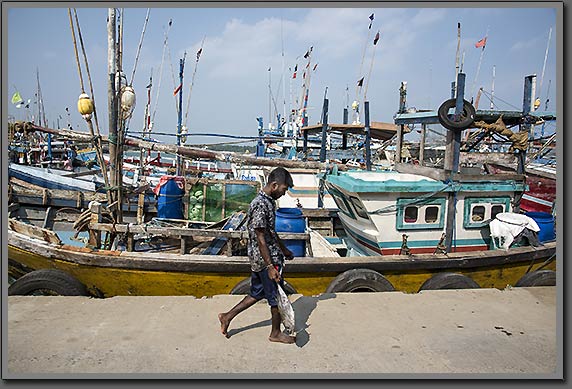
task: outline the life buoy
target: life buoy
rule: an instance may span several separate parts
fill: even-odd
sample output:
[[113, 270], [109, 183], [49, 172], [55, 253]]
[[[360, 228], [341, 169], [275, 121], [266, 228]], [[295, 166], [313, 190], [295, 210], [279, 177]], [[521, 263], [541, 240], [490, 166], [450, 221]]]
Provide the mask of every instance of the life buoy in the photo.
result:
[[556, 286], [556, 275], [555, 271], [549, 270], [539, 270], [529, 273], [528, 273], [521, 277], [515, 285], [515, 287], [524, 287], [547, 286]]
[[423, 283], [419, 290], [419, 291], [426, 290], [458, 289], [471, 289], [480, 288], [480, 286], [473, 280], [469, 277], [461, 274], [455, 273], [438, 273], [427, 280]]
[[474, 123], [475, 115], [475, 107], [469, 102], [463, 99], [463, 108], [458, 118], [455, 121], [454, 115], [449, 115], [449, 110], [456, 107], [456, 99], [452, 98], [442, 103], [438, 110], [438, 118], [441, 125], [450, 130], [464, 130]]
[[55, 269], [39, 269], [26, 274], [19, 278], [8, 287], [8, 295], [49, 295], [72, 296], [90, 296], [86, 286], [74, 277], [63, 271]]
[[[244, 279], [235, 285], [230, 292], [231, 295], [244, 295], [249, 294], [251, 285], [251, 278], [249, 277]], [[284, 290], [287, 295], [298, 294], [295, 288], [285, 280], [284, 283]]]
[[393, 286], [384, 276], [377, 272], [369, 269], [352, 269], [340, 274], [334, 278], [327, 288], [325, 293], [354, 292], [378, 292], [393, 291], [396, 289]]

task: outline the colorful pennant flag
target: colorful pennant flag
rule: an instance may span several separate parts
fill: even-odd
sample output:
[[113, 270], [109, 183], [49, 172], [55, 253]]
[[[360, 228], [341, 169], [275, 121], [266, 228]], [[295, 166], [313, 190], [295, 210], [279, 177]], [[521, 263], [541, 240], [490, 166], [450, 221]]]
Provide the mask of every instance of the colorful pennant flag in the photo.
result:
[[369, 16], [370, 22], [368, 29], [371, 29], [372, 23], [374, 19], [374, 13], [373, 13]]
[[12, 97], [12, 100], [11, 100], [13, 104], [18, 104], [23, 102], [23, 100], [20, 95], [18, 91], [17, 92], [16, 91]]
[[297, 68], [297, 64], [296, 63], [294, 70], [293, 77], [291, 78], [295, 79], [296, 77]]
[[376, 45], [380, 37], [380, 32], [378, 31], [373, 41], [374, 46]]
[[474, 44], [476, 48], [485, 47], [487, 39], [487, 37], [485, 37]]
[[357, 85], [361, 87], [363, 85], [364, 77], [363, 77], [358, 81]]
[[181, 84], [174, 90], [173, 94], [174, 96], [178, 94], [177, 93], [181, 90], [182, 86], [182, 84]]

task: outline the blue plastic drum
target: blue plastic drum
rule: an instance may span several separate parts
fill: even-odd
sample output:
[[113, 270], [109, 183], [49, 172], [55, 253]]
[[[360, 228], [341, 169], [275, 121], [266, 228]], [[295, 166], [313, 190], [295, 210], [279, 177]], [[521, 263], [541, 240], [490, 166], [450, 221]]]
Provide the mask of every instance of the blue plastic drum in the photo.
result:
[[538, 238], [540, 242], [544, 242], [551, 241], [556, 239], [554, 217], [550, 213], [542, 212], [526, 212], [525, 215], [533, 219], [537, 223], [540, 230], [538, 233]]
[[157, 218], [178, 219], [183, 219], [183, 212], [182, 199], [184, 195], [184, 189], [179, 188], [178, 183], [174, 179], [169, 179], [160, 189], [157, 204]]
[[[276, 222], [275, 226], [276, 232], [304, 233], [306, 230], [306, 222], [301, 209], [297, 208], [279, 208], [276, 212]], [[285, 246], [292, 252], [295, 257], [306, 257], [306, 242], [304, 239], [296, 240], [287, 240], [283, 240]]]

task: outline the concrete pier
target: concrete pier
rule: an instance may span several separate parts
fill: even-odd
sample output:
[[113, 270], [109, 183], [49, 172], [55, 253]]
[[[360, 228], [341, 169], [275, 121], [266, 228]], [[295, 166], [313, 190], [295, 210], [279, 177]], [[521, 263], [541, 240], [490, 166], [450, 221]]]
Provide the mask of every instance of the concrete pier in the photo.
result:
[[238, 316], [229, 327], [230, 339], [221, 335], [217, 313], [231, 309], [243, 296], [223, 295], [200, 299], [192, 297], [116, 297], [105, 299], [81, 297], [48, 297], [8, 296], [8, 344], [4, 378], [28, 378], [35, 374], [112, 373], [168, 373], [172, 374], [217, 376], [232, 373], [249, 373], [253, 377], [275, 377], [276, 373], [319, 373], [316, 377], [333, 378], [332, 374], [356, 375], [369, 374], [382, 378], [387, 374], [437, 373], [469, 375], [483, 373], [526, 379], [530, 374], [546, 378], [560, 378], [563, 373], [557, 313], [557, 289], [553, 287], [427, 291], [417, 294], [406, 294], [399, 292], [346, 294], [325, 294], [317, 296], [291, 295], [296, 317], [297, 342], [293, 345], [269, 343], [270, 315], [268, 304], [263, 300]]

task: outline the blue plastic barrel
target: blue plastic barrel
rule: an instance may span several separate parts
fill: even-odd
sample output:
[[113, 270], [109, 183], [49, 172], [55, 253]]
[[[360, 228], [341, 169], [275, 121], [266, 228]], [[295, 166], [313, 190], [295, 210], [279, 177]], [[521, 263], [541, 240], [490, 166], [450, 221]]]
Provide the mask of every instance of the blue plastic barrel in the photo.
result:
[[538, 233], [538, 238], [540, 242], [553, 241], [556, 237], [555, 232], [554, 217], [550, 213], [542, 212], [526, 212], [525, 215], [533, 219], [537, 223], [540, 230]]
[[[304, 233], [306, 229], [305, 219], [302, 213], [302, 210], [298, 208], [279, 208], [276, 212], [276, 222], [275, 226], [276, 232]], [[283, 240], [285, 246], [292, 252], [295, 257], [305, 257], [306, 251], [306, 242], [304, 239], [296, 240], [288, 240]]]
[[179, 219], [183, 219], [183, 213], [182, 200], [184, 193], [184, 189], [179, 188], [174, 176], [170, 179], [160, 188], [157, 204], [157, 218]]

